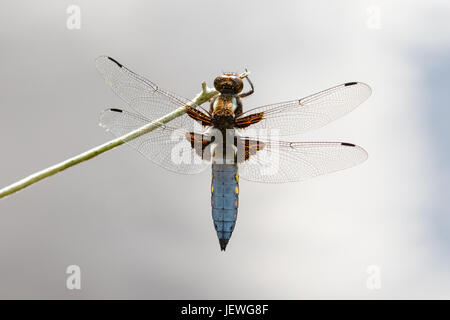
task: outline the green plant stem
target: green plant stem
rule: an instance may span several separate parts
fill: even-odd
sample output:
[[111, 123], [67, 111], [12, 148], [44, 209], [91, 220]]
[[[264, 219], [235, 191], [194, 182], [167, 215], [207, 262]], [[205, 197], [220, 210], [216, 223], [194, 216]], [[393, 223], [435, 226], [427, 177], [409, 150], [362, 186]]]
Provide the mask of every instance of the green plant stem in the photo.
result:
[[[152, 131], [164, 124], [184, 114], [185, 112], [185, 105], [164, 116], [150, 123], [143, 126], [120, 137], [103, 144], [64, 161], [45, 169], [31, 175], [4, 188], [0, 190], [0, 198], [6, 197], [39, 181], [80, 163], [93, 158], [105, 152]], [[195, 97], [189, 105], [199, 105], [204, 103], [219, 93], [215, 90], [207, 88], [205, 81], [202, 84], [202, 92]], [[246, 72], [241, 77], [247, 76]]]

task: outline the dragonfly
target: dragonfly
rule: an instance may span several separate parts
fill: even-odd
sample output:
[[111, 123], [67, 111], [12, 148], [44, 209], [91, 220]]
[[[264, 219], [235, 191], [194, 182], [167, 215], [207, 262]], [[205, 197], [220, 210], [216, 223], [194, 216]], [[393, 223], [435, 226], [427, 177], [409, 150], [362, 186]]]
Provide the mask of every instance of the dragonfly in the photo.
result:
[[[209, 109], [193, 104], [190, 100], [160, 88], [157, 84], [135, 73], [111, 57], [103, 56], [96, 59], [96, 66], [105, 81], [126, 104], [128, 108], [110, 108], [102, 111], [99, 124], [118, 137], [158, 119], [180, 107], [185, 108], [185, 113], [166, 124], [159, 124], [158, 129], [126, 142], [154, 163], [170, 171], [182, 174], [195, 174], [211, 167], [211, 197], [212, 217], [221, 250], [225, 251], [236, 225], [239, 201], [239, 179], [264, 183], [282, 183], [299, 181], [355, 166], [365, 161], [369, 155], [362, 147], [346, 142], [290, 142], [280, 138], [301, 133], [321, 127], [353, 110], [370, 96], [371, 88], [363, 82], [347, 82], [299, 99], [256, 107], [245, 111], [242, 100], [254, 93], [254, 86], [247, 74], [242, 80], [237, 73], [224, 73], [214, 78], [214, 87], [219, 93], [209, 101]], [[244, 92], [244, 79], [251, 88]]]

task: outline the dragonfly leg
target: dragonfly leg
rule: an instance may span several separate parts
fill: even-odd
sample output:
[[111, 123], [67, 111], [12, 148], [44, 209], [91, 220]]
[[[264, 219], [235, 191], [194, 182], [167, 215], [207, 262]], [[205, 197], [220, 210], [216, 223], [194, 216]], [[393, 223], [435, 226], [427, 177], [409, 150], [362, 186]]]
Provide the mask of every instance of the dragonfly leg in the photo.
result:
[[241, 98], [246, 97], [254, 93], [254, 88], [253, 84], [249, 78], [247, 76], [246, 79], [250, 85], [251, 87], [252, 88], [248, 91], [240, 94], [239, 97]]

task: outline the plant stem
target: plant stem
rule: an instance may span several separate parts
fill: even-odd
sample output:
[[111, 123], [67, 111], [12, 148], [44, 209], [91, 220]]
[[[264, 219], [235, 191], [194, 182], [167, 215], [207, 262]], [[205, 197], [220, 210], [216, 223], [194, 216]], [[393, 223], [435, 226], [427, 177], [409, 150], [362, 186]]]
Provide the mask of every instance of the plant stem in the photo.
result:
[[[150, 123], [143, 126], [120, 137], [103, 144], [64, 161], [45, 169], [31, 175], [4, 188], [0, 190], [0, 198], [10, 195], [39, 181], [80, 163], [95, 157], [105, 152], [154, 130], [164, 124], [184, 114], [185, 112], [185, 105], [164, 116]], [[207, 88], [205, 81], [202, 84], [202, 92], [195, 97], [189, 105], [201, 105], [219, 93], [216, 90]], [[248, 74], [242, 74], [243, 78]]]

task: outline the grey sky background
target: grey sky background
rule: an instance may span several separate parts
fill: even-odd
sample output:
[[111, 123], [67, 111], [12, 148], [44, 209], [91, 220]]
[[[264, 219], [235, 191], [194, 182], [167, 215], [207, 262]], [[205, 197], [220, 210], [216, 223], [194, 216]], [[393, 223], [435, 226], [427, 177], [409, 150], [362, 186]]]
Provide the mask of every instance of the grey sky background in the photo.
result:
[[[244, 101], [244, 108], [299, 98], [347, 81], [364, 81], [372, 87], [373, 95], [355, 111], [321, 129], [291, 139], [295, 141], [343, 140], [359, 144], [369, 152], [369, 160], [358, 167], [299, 183], [276, 185], [241, 182], [239, 217], [226, 253], [220, 251], [211, 217], [210, 196], [210, 171], [188, 177], [166, 172], [125, 145], [0, 201], [0, 298], [67, 298], [201, 298], [212, 299], [243, 298], [292, 299], [315, 298], [450, 298], [450, 222], [448, 204], [450, 149], [449, 110], [450, 62], [450, 5], [445, 1], [281, 1], [107, 1], [2, 1], [0, 5], [0, 134], [2, 138], [0, 181], [1, 187], [113, 138], [98, 125], [99, 112], [108, 107], [124, 105], [106, 86], [94, 66], [94, 58], [105, 53], [167, 89], [191, 99], [199, 91], [202, 80], [210, 83], [221, 71], [251, 70], [256, 93]], [[82, 290], [66, 290], [67, 265], [78, 264], [82, 271]], [[66, 29], [67, 7], [73, 3], [81, 7], [81, 30]], [[366, 286], [369, 265], [380, 266], [382, 288], [370, 291]], [[380, 29], [371, 28], [372, 6], [380, 9]]]

